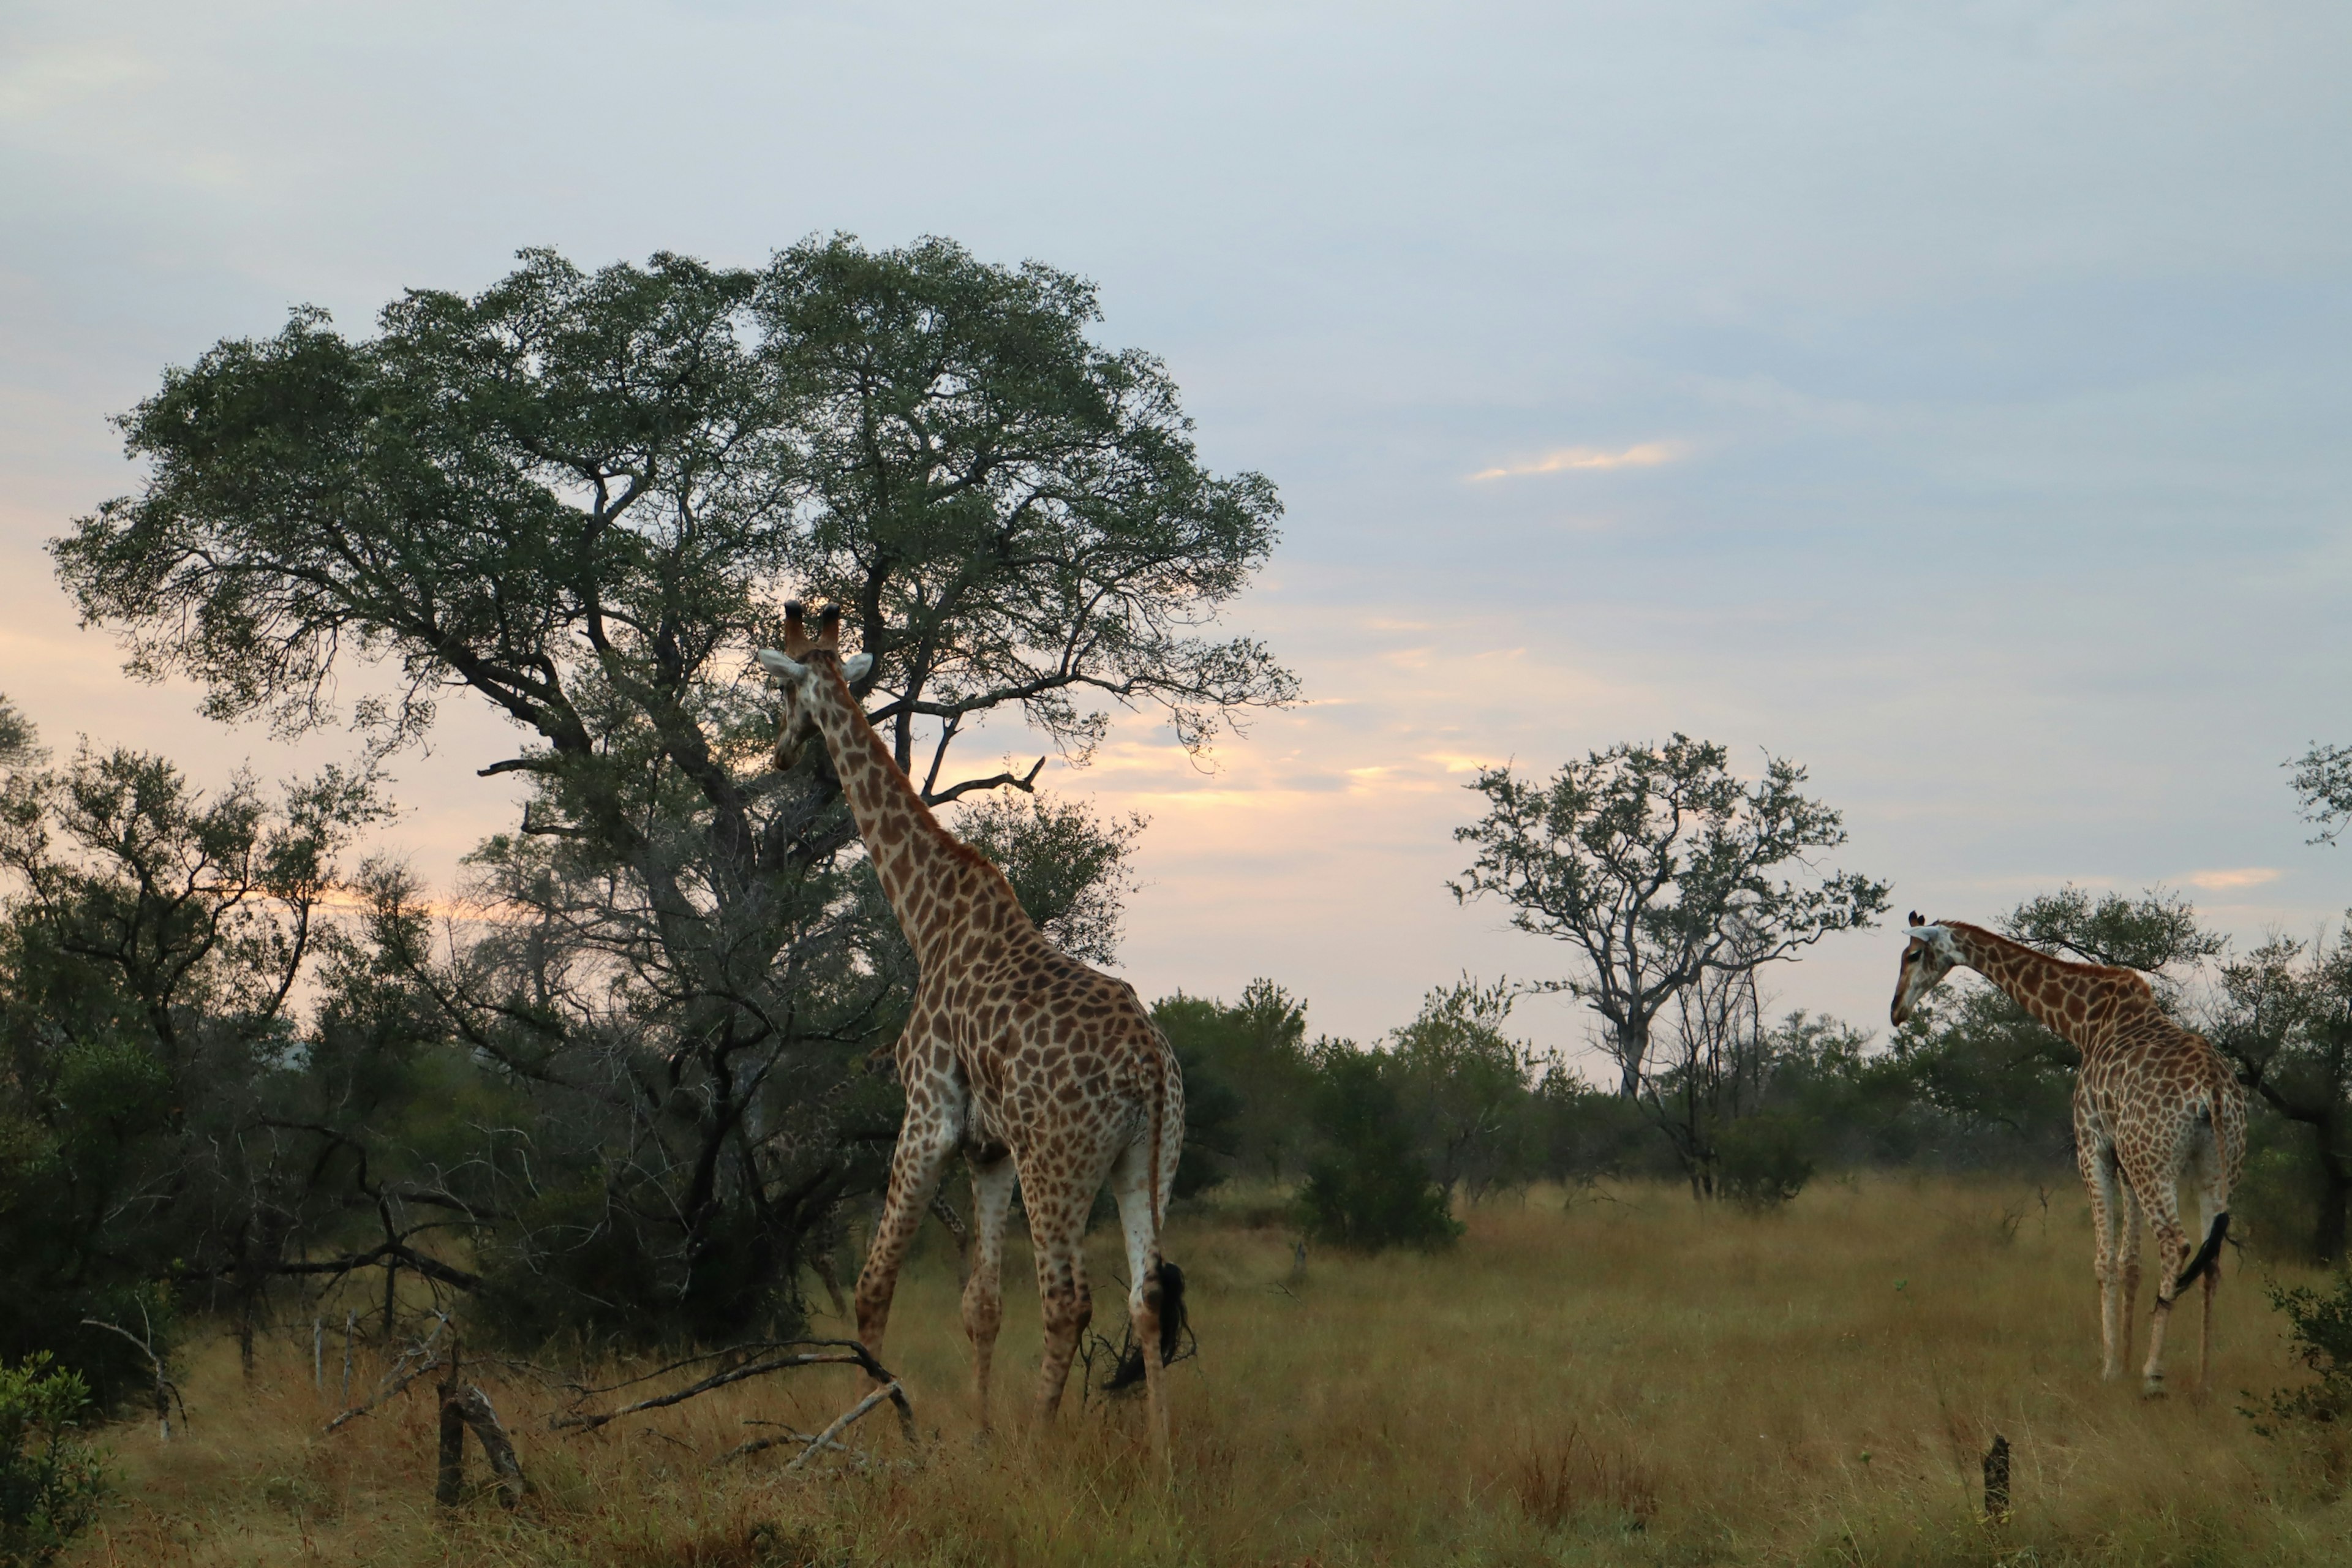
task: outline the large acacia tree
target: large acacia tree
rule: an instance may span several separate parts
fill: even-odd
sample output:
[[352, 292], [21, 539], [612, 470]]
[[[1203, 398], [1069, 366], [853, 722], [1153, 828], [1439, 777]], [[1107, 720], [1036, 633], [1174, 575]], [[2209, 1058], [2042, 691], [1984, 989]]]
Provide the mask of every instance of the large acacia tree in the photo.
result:
[[1752, 784], [1730, 773], [1726, 748], [1677, 734], [1663, 746], [1622, 743], [1566, 765], [1549, 783], [1522, 779], [1508, 767], [1483, 770], [1472, 786], [1486, 798], [1487, 814], [1454, 835], [1475, 847], [1475, 858], [1453, 890], [1459, 900], [1492, 894], [1509, 905], [1513, 927], [1568, 943], [1582, 962], [1556, 987], [1583, 999], [1608, 1026], [1603, 1044], [1621, 1069], [1621, 1093], [1632, 1099], [1642, 1088], [1654, 1021], [1679, 994], [1708, 975], [1742, 971], [1787, 957], [1834, 931], [1868, 926], [1887, 906], [1887, 885], [1853, 873], [1815, 871], [1810, 858], [1846, 841], [1841, 813], [1804, 795], [1805, 770], [1774, 757]]
[[[877, 662], [864, 694], [899, 761], [935, 804], [1035, 778], [1036, 769], [959, 777], [950, 755], [989, 714], [1015, 716], [1081, 761], [1118, 706], [1158, 710], [1197, 750], [1241, 710], [1288, 700], [1295, 681], [1256, 642], [1208, 635], [1210, 624], [1268, 556], [1279, 505], [1264, 478], [1204, 470], [1164, 367], [1146, 353], [1097, 347], [1093, 286], [1043, 266], [995, 267], [937, 238], [880, 253], [839, 237], [802, 243], [759, 269], [720, 268], [669, 254], [589, 273], [544, 250], [480, 294], [410, 291], [357, 338], [303, 309], [273, 338], [221, 342], [121, 420], [147, 479], [52, 545], [85, 618], [118, 631], [139, 674], [190, 676], [222, 720], [260, 717], [289, 734], [348, 719], [385, 752], [423, 734], [453, 693], [487, 702], [514, 723], [520, 745], [480, 770], [531, 781], [522, 821], [475, 858], [481, 891], [507, 907], [487, 934], [411, 975], [457, 1039], [546, 1095], [563, 1131], [595, 1129], [560, 1209], [501, 1256], [521, 1274], [550, 1278], [566, 1257], [604, 1259], [566, 1288], [592, 1318], [658, 1306], [607, 1299], [638, 1279], [702, 1330], [727, 1327], [773, 1293], [891, 1120], [849, 1080], [893, 1022], [911, 963], [855, 853], [855, 830], [821, 758], [778, 774], [751, 652], [774, 638], [787, 595], [835, 598]], [[387, 667], [397, 679], [340, 713], [333, 694], [354, 662]], [[519, 1173], [517, 1202], [554, 1203]]]

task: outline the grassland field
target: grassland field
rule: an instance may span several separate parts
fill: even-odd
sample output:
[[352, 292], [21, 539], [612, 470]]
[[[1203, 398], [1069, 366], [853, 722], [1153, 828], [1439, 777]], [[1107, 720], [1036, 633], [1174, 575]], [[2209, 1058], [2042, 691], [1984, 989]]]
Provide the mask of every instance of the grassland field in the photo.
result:
[[[2194, 1305], [2176, 1320], [2171, 1397], [2099, 1381], [2088, 1211], [2076, 1184], [1894, 1177], [1820, 1182], [1779, 1214], [1703, 1207], [1664, 1185], [1535, 1194], [1467, 1209], [1461, 1244], [1444, 1254], [1314, 1255], [1296, 1276], [1293, 1231], [1271, 1194], [1235, 1193], [1172, 1219], [1169, 1252], [1188, 1269], [1200, 1353], [1171, 1370], [1177, 1426], [1172, 1482], [1150, 1460], [1140, 1400], [1069, 1399], [1058, 1428], [1033, 1436], [1020, 1418], [1037, 1351], [1036, 1306], [1024, 1246], [1009, 1257], [996, 1438], [976, 1441], [953, 1247], [933, 1226], [900, 1291], [886, 1354], [911, 1389], [925, 1440], [910, 1450], [881, 1414], [853, 1429], [862, 1464], [830, 1458], [787, 1477], [783, 1449], [715, 1465], [766, 1420], [813, 1431], [857, 1398], [854, 1370], [772, 1375], [583, 1435], [549, 1430], [565, 1395], [520, 1370], [474, 1366], [514, 1434], [534, 1490], [509, 1514], [484, 1490], [452, 1510], [432, 1503], [436, 1415], [424, 1388], [327, 1436], [341, 1351], [322, 1393], [313, 1386], [310, 1331], [265, 1343], [249, 1383], [226, 1339], [191, 1351], [184, 1382], [191, 1425], [167, 1445], [137, 1421], [108, 1429], [117, 1491], [69, 1562], [84, 1564], [1927, 1564], [2352, 1563], [2351, 1446], [2330, 1427], [2265, 1438], [2240, 1408], [2300, 1375], [2260, 1284], [2273, 1266], [2234, 1252], [2221, 1292], [2212, 1388], [2197, 1391]], [[1996, 1433], [2013, 1445], [2013, 1512], [2005, 1523], [1983, 1517], [1980, 1457]], [[1098, 1328], [1118, 1315], [1116, 1237], [1093, 1237]]]

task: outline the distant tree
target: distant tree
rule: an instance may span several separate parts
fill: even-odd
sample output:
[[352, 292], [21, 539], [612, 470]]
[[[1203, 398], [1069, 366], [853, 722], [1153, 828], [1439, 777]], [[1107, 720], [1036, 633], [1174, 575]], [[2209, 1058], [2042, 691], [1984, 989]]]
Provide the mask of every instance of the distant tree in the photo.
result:
[[2314, 742], [2303, 755], [2284, 764], [2294, 770], [2291, 779], [2303, 816], [2319, 829], [2311, 842], [2335, 844], [2352, 819], [2352, 746]]
[[348, 885], [337, 859], [359, 831], [388, 813], [374, 778], [331, 768], [271, 795], [244, 777], [208, 795], [150, 753], [82, 751], [58, 769], [19, 769], [0, 784], [0, 1359], [53, 1350], [110, 1403], [142, 1373], [121, 1341], [82, 1321], [166, 1319], [165, 1283], [229, 1309], [247, 1351], [264, 1296], [300, 1248], [336, 1238], [355, 1190], [332, 1122], [365, 1117], [365, 1101], [329, 1107], [303, 1097], [308, 1055], [294, 1013], [298, 996], [346, 946], [327, 905]]
[[5, 694], [0, 694], [0, 769], [13, 770], [40, 761], [42, 754], [36, 728]]
[[1188, 1120], [1202, 1127], [1190, 1110], [1194, 1078], [1223, 1086], [1202, 1108], [1202, 1117], [1219, 1112], [1219, 1120], [1194, 1144], [1199, 1157], [1232, 1173], [1279, 1181], [1296, 1178], [1312, 1143], [1312, 1133], [1305, 1112], [1317, 1086], [1317, 1064], [1306, 1037], [1306, 1006], [1269, 979], [1252, 981], [1236, 1004], [1178, 994], [1153, 1004], [1152, 1016], [1171, 1042], [1187, 1073]]
[[[877, 253], [840, 237], [795, 246], [759, 270], [717, 268], [672, 254], [587, 274], [546, 250], [478, 295], [414, 290], [384, 308], [373, 337], [348, 338], [308, 308], [275, 337], [219, 342], [122, 420], [147, 479], [51, 545], [83, 615], [121, 635], [137, 674], [192, 678], [216, 718], [264, 717], [289, 734], [334, 721], [333, 685], [355, 658], [392, 667], [399, 687], [351, 716], [379, 749], [420, 736], [448, 693], [466, 692], [514, 723], [518, 750], [480, 771], [530, 781], [521, 823], [474, 856], [472, 893], [504, 908], [450, 952], [409, 952], [403, 983], [561, 1135], [572, 1163], [562, 1189], [501, 1164], [547, 1216], [501, 1255], [517, 1300], [543, 1285], [545, 1312], [722, 1334], [792, 1310], [796, 1260], [834, 1237], [844, 1195], [873, 1184], [894, 1117], [864, 1066], [902, 1016], [911, 967], [824, 760], [779, 774], [752, 651], [777, 639], [788, 594], [835, 598], [877, 664], [863, 696], [898, 763], [934, 805], [1034, 781], [1037, 768], [957, 777], [949, 757], [992, 713], [1017, 719], [1083, 761], [1117, 709], [1155, 710], [1195, 750], [1244, 710], [1290, 700], [1297, 683], [1257, 643], [1205, 631], [1267, 558], [1280, 506], [1263, 477], [1206, 472], [1165, 369], [1147, 354], [1097, 347], [1093, 286], [1043, 266], [993, 267], [942, 239]], [[1112, 940], [1122, 828], [1088, 836], [1052, 813], [995, 823], [1026, 847], [1071, 847], [1092, 864], [1030, 878], [1081, 943]]]
[[1664, 746], [1621, 744], [1567, 765], [1548, 784], [1521, 780], [1508, 767], [1483, 770], [1472, 787], [1486, 797], [1487, 815], [1454, 836], [1476, 849], [1462, 881], [1449, 885], [1458, 900], [1493, 894], [1509, 904], [1515, 928], [1570, 943], [1582, 959], [1579, 973], [1553, 985], [1586, 1002], [1607, 1024], [1603, 1045], [1620, 1068], [1620, 1092], [1631, 1099], [1640, 1092], [1656, 1020], [1677, 994], [1709, 973], [1748, 969], [1784, 958], [1837, 931], [1867, 927], [1887, 906], [1887, 885], [1853, 873], [1812, 871], [1811, 856], [1846, 842], [1841, 814], [1801, 793], [1806, 772], [1785, 759], [1767, 758], [1762, 777], [1749, 784], [1729, 772], [1726, 749], [1676, 733]]
[[1383, 1051], [1416, 1137], [1441, 1187], [1475, 1202], [1495, 1188], [1521, 1180], [1527, 1169], [1527, 1107], [1535, 1067], [1532, 1049], [1503, 1034], [1515, 997], [1508, 981], [1482, 984], [1465, 974], [1462, 981], [1429, 991], [1414, 1021], [1391, 1033]]
[[2207, 1030], [2217, 1046], [2231, 1059], [2260, 1105], [2308, 1131], [2306, 1165], [2313, 1189], [2313, 1231], [2307, 1245], [2311, 1256], [2325, 1262], [2343, 1260], [2352, 1234], [2352, 938], [2340, 931], [2334, 940], [2312, 943], [2275, 937], [2241, 959], [2222, 964], [2222, 1001]]
[[1380, 1054], [1362, 1051], [1348, 1041], [1324, 1041], [1316, 1050], [1318, 1083], [1308, 1108], [1318, 1144], [1298, 1197], [1310, 1236], [1349, 1248], [1372, 1252], [1394, 1246], [1434, 1247], [1452, 1244], [1463, 1228], [1451, 1217], [1446, 1193], [1419, 1151], [1391, 1064]]

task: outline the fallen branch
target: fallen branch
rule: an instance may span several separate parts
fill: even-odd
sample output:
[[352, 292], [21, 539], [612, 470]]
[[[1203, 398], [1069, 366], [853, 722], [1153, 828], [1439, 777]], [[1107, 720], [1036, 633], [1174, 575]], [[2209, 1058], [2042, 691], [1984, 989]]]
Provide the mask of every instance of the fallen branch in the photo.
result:
[[810, 1443], [806, 1450], [785, 1467], [785, 1474], [798, 1473], [824, 1447], [834, 1446], [840, 1434], [887, 1399], [898, 1403], [904, 1418], [910, 1420], [901, 1387], [896, 1379], [866, 1394], [860, 1402], [836, 1419]]
[[[641, 1400], [609, 1412], [563, 1415], [550, 1418], [551, 1430], [591, 1430], [626, 1415], [674, 1405], [739, 1382], [776, 1372], [814, 1365], [838, 1364], [857, 1365], [877, 1384], [886, 1386], [898, 1412], [901, 1427], [909, 1443], [917, 1439], [911, 1410], [897, 1378], [858, 1342], [848, 1340], [805, 1340], [767, 1342], [755, 1348], [761, 1352], [807, 1347], [789, 1355], [766, 1355], [713, 1373], [682, 1389]], [[673, 1370], [710, 1358], [697, 1356], [663, 1370]], [[614, 1385], [615, 1389], [647, 1381], [645, 1376]]]
[[152, 1326], [142, 1302], [141, 1310], [148, 1330], [147, 1338], [132, 1335], [126, 1329], [109, 1321], [86, 1318], [80, 1321], [85, 1325], [105, 1330], [121, 1337], [136, 1347], [150, 1362], [154, 1378], [153, 1405], [159, 1424], [159, 1441], [167, 1443], [172, 1439], [171, 1414], [173, 1404], [178, 1403], [184, 1426], [187, 1422], [184, 1402], [175, 1383], [169, 1378], [163, 1360], [152, 1347]]
[[[379, 1384], [379, 1392], [364, 1404], [348, 1408], [338, 1415], [324, 1427], [324, 1434], [331, 1434], [347, 1423], [371, 1412], [404, 1392], [426, 1373], [439, 1369], [445, 1364], [439, 1356], [432, 1352], [433, 1342], [448, 1324], [446, 1314], [437, 1314], [434, 1331], [405, 1351]], [[412, 1355], [423, 1357], [414, 1368], [407, 1366]]]
[[[714, 1463], [714, 1468], [727, 1465], [769, 1448], [788, 1444], [816, 1445], [819, 1440], [818, 1436], [787, 1428], [779, 1434], [748, 1440], [722, 1455]], [[841, 1447], [836, 1441], [833, 1446]]]
[[478, 1385], [467, 1384], [444, 1409], [454, 1408], [464, 1424], [474, 1431], [496, 1479], [502, 1508], [515, 1510], [528, 1487], [512, 1441], [499, 1421], [488, 1397]]
[[609, 1412], [588, 1415], [562, 1415], [551, 1419], [551, 1429], [593, 1429], [624, 1416], [677, 1405], [730, 1384], [771, 1373], [803, 1366], [825, 1364], [860, 1364], [859, 1358], [843, 1354], [804, 1354], [757, 1362], [712, 1374], [683, 1389], [643, 1400]]

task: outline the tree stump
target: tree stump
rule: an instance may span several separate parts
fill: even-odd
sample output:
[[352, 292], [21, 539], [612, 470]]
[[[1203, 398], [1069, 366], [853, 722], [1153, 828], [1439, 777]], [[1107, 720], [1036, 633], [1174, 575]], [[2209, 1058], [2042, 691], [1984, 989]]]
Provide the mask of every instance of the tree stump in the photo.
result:
[[2004, 1436], [1996, 1435], [1983, 1459], [1984, 1512], [1988, 1521], [2004, 1525], [2011, 1518], [2011, 1447]]
[[459, 1383], [460, 1357], [458, 1344], [453, 1337], [446, 1375], [440, 1386], [438, 1467], [435, 1500], [443, 1507], [455, 1507], [462, 1499], [464, 1489], [463, 1457], [465, 1432], [470, 1427], [482, 1448], [497, 1485], [501, 1507], [509, 1510], [516, 1508], [528, 1486], [512, 1440], [501, 1424], [487, 1394], [479, 1386]]

